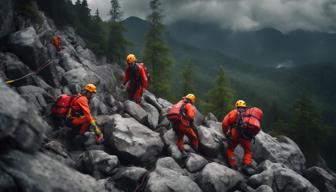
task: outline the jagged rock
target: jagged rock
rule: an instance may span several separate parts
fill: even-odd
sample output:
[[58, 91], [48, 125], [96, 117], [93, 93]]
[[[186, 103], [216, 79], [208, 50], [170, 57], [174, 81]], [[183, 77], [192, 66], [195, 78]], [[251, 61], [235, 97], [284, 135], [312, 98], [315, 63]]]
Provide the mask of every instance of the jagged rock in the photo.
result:
[[269, 186], [266, 185], [262, 185], [255, 190], [253, 191], [256, 192], [273, 192], [272, 188]]
[[146, 123], [148, 115], [147, 115], [146, 111], [137, 104], [135, 102], [127, 100], [127, 101], [124, 102], [125, 110], [128, 113], [134, 118], [141, 123]]
[[14, 148], [23, 150], [28, 151], [33, 151], [37, 150], [41, 142], [44, 133], [50, 128], [42, 119], [35, 110], [28, 106], [27, 102], [23, 99], [15, 92], [6, 86], [0, 78], [0, 119], [2, 123], [0, 127], [0, 140], [2, 149]]
[[204, 120], [204, 117], [198, 109], [196, 107], [196, 114], [194, 120], [195, 125], [199, 126], [203, 124]]
[[47, 155], [70, 167], [75, 167], [75, 162], [70, 156], [62, 144], [56, 141], [51, 141], [43, 145], [43, 152]]
[[278, 138], [275, 138], [261, 131], [256, 137], [255, 142], [252, 147], [254, 159], [258, 162], [262, 162], [265, 160], [269, 160], [275, 162], [283, 163], [292, 169], [300, 173], [305, 169], [305, 158], [302, 152], [298, 146], [292, 140], [287, 137], [283, 136]]
[[201, 152], [211, 157], [217, 157], [217, 155], [220, 151], [221, 143], [220, 143], [216, 140], [214, 135], [216, 135], [221, 138], [223, 137], [223, 134], [221, 133], [213, 127], [208, 128], [204, 126], [199, 126], [198, 132], [199, 140], [199, 144]]
[[165, 158], [163, 159], [159, 159], [156, 165], [156, 167], [154, 171], [149, 174], [148, 180], [146, 188], [146, 191], [151, 192], [164, 192], [168, 191], [177, 192], [201, 192], [201, 190], [198, 185], [194, 182], [188, 177], [181, 174], [180, 171], [181, 168], [176, 164], [172, 158]]
[[304, 172], [305, 179], [306, 178], [316, 187], [321, 191], [326, 192], [331, 192], [336, 191], [336, 178], [325, 170], [319, 167], [312, 167], [308, 169]]
[[94, 191], [106, 191], [104, 186], [100, 184], [93, 178], [89, 176], [80, 173], [41, 153], [37, 153], [33, 155], [28, 154], [18, 151], [14, 150], [0, 157], [0, 164], [1, 170], [4, 170], [15, 182], [16, 186], [18, 190], [31, 191], [57, 191], [61, 192], [74, 191], [81, 191], [85, 192]]
[[18, 88], [18, 91], [21, 95], [29, 104], [33, 104], [34, 108], [40, 111], [46, 109], [48, 103], [52, 102], [54, 100], [53, 96], [49, 95], [45, 90], [39, 87], [34, 86], [30, 85], [26, 85], [28, 86], [22, 86]]
[[108, 95], [106, 99], [106, 102], [108, 106], [113, 107], [116, 105], [116, 99], [112, 96], [114, 95]]
[[79, 56], [80, 61], [83, 62], [85, 61], [83, 60], [87, 60], [96, 65], [97, 63], [96, 58], [94, 54], [91, 50], [87, 49], [83, 49], [81, 46], [77, 46], [76, 49]]
[[[70, 87], [73, 86], [78, 86], [79, 90], [76, 90], [77, 92], [81, 90], [79, 89], [84, 86], [84, 85], [88, 83], [92, 83], [98, 86], [100, 81], [98, 76], [92, 72], [86, 70], [82, 67], [79, 68], [73, 69], [69, 71], [66, 72], [63, 77], [64, 79], [64, 83]], [[75, 92], [74, 90], [71, 91]]]
[[249, 178], [248, 183], [252, 186], [269, 185], [273, 190], [277, 192], [284, 191], [302, 191], [313, 192], [318, 191], [309, 181], [294, 171], [290, 169], [285, 165], [281, 163], [273, 163], [268, 160], [259, 165], [258, 169], [264, 170], [261, 173], [254, 175]]
[[148, 91], [146, 89], [143, 94], [143, 99], [148, 103], [155, 107], [160, 113], [162, 109], [162, 108], [160, 104], [158, 103], [156, 98], [155, 95], [154, 95]]
[[106, 176], [109, 176], [114, 168], [116, 168], [119, 164], [119, 160], [117, 156], [107, 154], [106, 152], [99, 150], [88, 150], [81, 154], [77, 163], [77, 165], [78, 169], [85, 173], [92, 175], [97, 179], [102, 178]]
[[14, 10], [15, 4], [14, 6], [14, 1], [10, 0], [4, 0], [1, 2], [0, 11], [0, 24], [1, 22], [0, 29], [0, 38], [1, 38], [9, 34], [14, 28]]
[[135, 119], [131, 118], [123, 118], [119, 115], [113, 115], [113, 124], [108, 126], [104, 126], [104, 134], [107, 141], [107, 146], [111, 148], [115, 152], [116, 152], [119, 158], [124, 160], [127, 162], [142, 163], [146, 164], [155, 161], [157, 157], [162, 151], [164, 145], [160, 138], [159, 134], [153, 131], [139, 123]]
[[204, 118], [205, 121], [213, 121], [218, 122], [218, 120], [216, 116], [212, 113], [208, 113]]
[[161, 98], [158, 98], [157, 101], [160, 105], [162, 109], [162, 111], [167, 112], [167, 111], [173, 104], [168, 101]]
[[201, 172], [201, 174], [199, 182], [198, 182], [201, 187], [203, 191], [209, 191], [216, 192], [227, 191], [231, 189], [244, 179], [242, 175], [238, 172], [227, 167], [214, 162], [206, 165]]
[[60, 59], [60, 64], [66, 71], [70, 71], [70, 70], [78, 68], [82, 66], [82, 64], [81, 64], [71, 57], [69, 53], [65, 53], [64, 55], [63, 53], [61, 60]]
[[157, 128], [159, 119], [159, 113], [157, 109], [153, 106], [149, 104], [145, 103], [143, 104], [143, 108], [147, 113], [148, 120], [147, 121], [149, 125], [149, 127], [153, 130], [155, 130]]
[[178, 148], [176, 144], [177, 140], [177, 138], [174, 131], [171, 129], [170, 128], [163, 136], [163, 140], [165, 144], [168, 148], [167, 150], [170, 156], [171, 156], [176, 160], [180, 160], [182, 158], [182, 154]]
[[14, 180], [9, 174], [0, 169], [0, 191], [18, 191], [18, 189]]
[[[0, 53], [0, 66], [2, 66], [6, 76], [10, 80], [19, 78], [31, 72], [29, 68], [20, 61], [15, 55], [10, 53], [5, 53], [7, 54]], [[32, 77], [28, 77], [26, 78], [21, 80], [13, 83], [10, 85], [17, 86], [15, 87], [34, 83], [34, 81]]]
[[99, 100], [97, 96], [95, 97], [93, 97], [90, 101], [90, 107], [92, 115], [96, 116], [97, 115], [106, 115], [108, 112], [107, 106], [100, 100]]
[[35, 70], [46, 63], [47, 59], [47, 53], [45, 49], [41, 43], [38, 37], [34, 28], [33, 27], [30, 27], [23, 29], [14, 33], [10, 35], [9, 41], [9, 45], [12, 52], [20, 58], [30, 69]]
[[123, 168], [118, 168], [110, 179], [108, 180], [113, 181], [113, 182], [117, 188], [121, 189], [125, 191], [135, 191], [136, 187], [137, 187], [138, 183], [143, 177], [147, 172], [147, 170], [143, 168], [139, 167], [121, 167]]
[[186, 161], [186, 167], [188, 171], [192, 172], [196, 172], [202, 169], [208, 162], [208, 161], [201, 156], [197, 154], [193, 153], [190, 153], [188, 159]]

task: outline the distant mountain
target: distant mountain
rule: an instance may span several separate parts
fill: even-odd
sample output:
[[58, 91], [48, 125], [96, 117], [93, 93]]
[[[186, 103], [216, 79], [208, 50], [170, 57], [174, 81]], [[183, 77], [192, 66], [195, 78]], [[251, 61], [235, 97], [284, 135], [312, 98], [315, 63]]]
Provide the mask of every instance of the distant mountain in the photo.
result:
[[276, 66], [280, 63], [289, 62], [296, 64], [330, 62], [336, 61], [336, 56], [335, 52], [336, 48], [336, 34], [323, 33], [319, 32], [298, 31], [294, 31], [287, 34], [282, 33], [274, 29], [267, 28], [256, 31], [251, 31], [241, 32], [222, 29], [218, 26], [213, 24], [200, 24], [187, 21], [179, 21], [168, 26], [167, 26], [171, 36], [175, 39], [194, 46], [209, 49], [216, 50], [229, 55], [240, 58], [240, 59], [253, 64], [272, 65]]

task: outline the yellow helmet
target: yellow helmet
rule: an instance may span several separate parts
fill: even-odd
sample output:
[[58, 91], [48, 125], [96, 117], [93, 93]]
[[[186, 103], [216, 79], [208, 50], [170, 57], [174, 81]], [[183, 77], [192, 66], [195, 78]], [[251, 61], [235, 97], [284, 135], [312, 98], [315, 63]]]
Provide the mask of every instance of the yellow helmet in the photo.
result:
[[246, 102], [243, 100], [238, 100], [235, 105], [237, 106], [235, 107], [246, 107]]
[[96, 93], [96, 86], [93, 84], [87, 84], [86, 86], [85, 84], [84, 90], [85, 90], [91, 93]]
[[190, 100], [190, 102], [194, 104], [196, 100], [196, 96], [193, 94], [188, 94], [184, 97], [189, 100]]
[[126, 59], [127, 63], [130, 64], [136, 62], [134, 61], [138, 61], [137, 60], [134, 54], [129, 54]]

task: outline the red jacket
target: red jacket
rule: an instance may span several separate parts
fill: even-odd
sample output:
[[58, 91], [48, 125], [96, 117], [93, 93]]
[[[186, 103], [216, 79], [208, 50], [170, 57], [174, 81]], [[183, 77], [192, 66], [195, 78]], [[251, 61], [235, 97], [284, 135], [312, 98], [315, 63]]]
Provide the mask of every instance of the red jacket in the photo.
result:
[[135, 67], [130, 65], [126, 68], [125, 73], [125, 75], [123, 84], [126, 84], [129, 80], [130, 82], [129, 86], [135, 86], [138, 84], [136, 83], [140, 83], [140, 86], [137, 88], [143, 88], [147, 89], [148, 85], [148, 80], [146, 72], [144, 68], [143, 64], [136, 64], [137, 66], [137, 74], [140, 78], [140, 80], [141, 82], [136, 82], [136, 78], [133, 74], [132, 76], [132, 68]]
[[[190, 123], [190, 121], [193, 121], [195, 117], [196, 113], [196, 109], [195, 109], [194, 105], [190, 104], [192, 103], [188, 103], [184, 106], [184, 110], [185, 114], [182, 118], [181, 121], [181, 123], [186, 126], [191, 126]], [[183, 100], [179, 101], [182, 102], [186, 102]]]
[[82, 95], [77, 98], [78, 97], [76, 97], [71, 106], [71, 110], [72, 116], [79, 116], [75, 113], [82, 113], [86, 118], [90, 122], [94, 121], [93, 117], [92, 117], [88, 102], [88, 100], [86, 96], [82, 96]]
[[222, 128], [224, 133], [226, 134], [228, 131], [230, 126], [231, 126], [236, 123], [237, 119], [237, 109], [233, 109], [235, 110], [231, 110], [224, 118], [222, 122]]

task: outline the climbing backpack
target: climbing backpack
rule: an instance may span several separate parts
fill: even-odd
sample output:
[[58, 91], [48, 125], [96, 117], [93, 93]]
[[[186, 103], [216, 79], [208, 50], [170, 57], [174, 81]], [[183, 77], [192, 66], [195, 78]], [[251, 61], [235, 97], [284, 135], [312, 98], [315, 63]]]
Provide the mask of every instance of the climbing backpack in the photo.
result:
[[167, 120], [174, 121], [180, 121], [185, 114], [185, 109], [184, 111], [185, 105], [188, 103], [183, 100], [174, 105], [169, 109], [167, 115], [165, 116], [169, 119]]
[[237, 126], [238, 130], [244, 139], [251, 139], [253, 138], [260, 132], [261, 128], [261, 123], [263, 115], [263, 111], [260, 109], [256, 107], [255, 107], [244, 110], [237, 109]]
[[139, 67], [144, 69], [147, 79], [149, 79], [149, 73], [147, 68], [144, 63], [137, 63], [130, 69], [130, 73], [131, 79], [132, 79], [134, 84], [136, 85], [135, 88], [137, 88], [141, 86], [143, 86], [145, 85], [142, 85], [142, 81], [141, 77], [139, 73]]
[[74, 96], [63, 94], [59, 96], [52, 108], [52, 115], [53, 115], [60, 118], [66, 118], [68, 114], [72, 104], [76, 97], [77, 99], [78, 97], [79, 96]]

